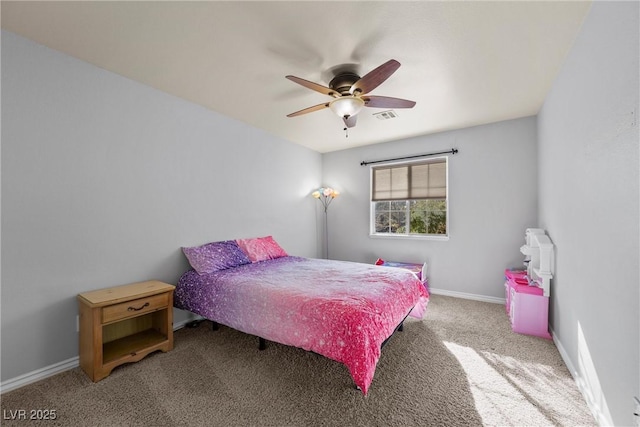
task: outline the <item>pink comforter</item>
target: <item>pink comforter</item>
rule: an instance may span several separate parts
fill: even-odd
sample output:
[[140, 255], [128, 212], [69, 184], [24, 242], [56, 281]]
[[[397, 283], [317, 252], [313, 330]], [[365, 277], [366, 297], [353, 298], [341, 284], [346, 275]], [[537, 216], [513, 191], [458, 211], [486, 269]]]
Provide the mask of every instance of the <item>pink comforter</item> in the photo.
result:
[[428, 292], [413, 273], [402, 269], [349, 262], [302, 258], [290, 256], [241, 266], [204, 275], [189, 271], [181, 277], [174, 295], [175, 306], [249, 334], [318, 353], [346, 365], [356, 385], [366, 394], [374, 375], [382, 344], [409, 313], [414, 317], [421, 318], [428, 304]]

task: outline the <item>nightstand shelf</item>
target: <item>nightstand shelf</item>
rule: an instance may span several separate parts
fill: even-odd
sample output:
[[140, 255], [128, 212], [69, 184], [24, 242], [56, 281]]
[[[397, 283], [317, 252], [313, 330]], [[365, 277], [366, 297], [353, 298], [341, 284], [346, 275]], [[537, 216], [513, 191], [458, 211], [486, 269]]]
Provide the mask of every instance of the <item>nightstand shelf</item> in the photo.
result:
[[173, 349], [173, 294], [174, 286], [157, 281], [148, 281], [83, 293], [78, 295], [80, 318], [80, 337], [79, 342], [80, 366], [91, 379], [96, 382], [108, 376], [114, 368], [125, 363], [135, 362], [156, 351], [169, 351]]
[[132, 353], [136, 353], [141, 349], [149, 349], [163, 344], [168, 339], [164, 334], [152, 329], [150, 329], [112, 341], [103, 344], [103, 364], [107, 365], [112, 362], [116, 362], [120, 359], [127, 359]]

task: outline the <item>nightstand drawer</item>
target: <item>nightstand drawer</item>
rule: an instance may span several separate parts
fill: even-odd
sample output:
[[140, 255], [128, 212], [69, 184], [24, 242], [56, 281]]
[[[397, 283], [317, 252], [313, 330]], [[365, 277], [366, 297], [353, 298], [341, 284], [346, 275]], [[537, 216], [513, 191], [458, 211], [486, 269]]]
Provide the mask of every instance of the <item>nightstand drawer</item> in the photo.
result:
[[169, 302], [169, 293], [164, 293], [162, 294], [138, 299], [105, 307], [102, 310], [102, 322], [103, 324], [134, 316], [140, 315], [167, 307]]

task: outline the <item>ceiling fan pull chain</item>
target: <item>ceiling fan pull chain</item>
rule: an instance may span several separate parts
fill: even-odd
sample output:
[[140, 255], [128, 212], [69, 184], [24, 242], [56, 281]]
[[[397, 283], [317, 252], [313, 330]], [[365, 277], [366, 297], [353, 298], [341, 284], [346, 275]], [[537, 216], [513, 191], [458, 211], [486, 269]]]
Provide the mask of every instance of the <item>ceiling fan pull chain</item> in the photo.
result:
[[345, 138], [348, 138], [348, 127], [346, 127], [343, 129], [345, 132]]

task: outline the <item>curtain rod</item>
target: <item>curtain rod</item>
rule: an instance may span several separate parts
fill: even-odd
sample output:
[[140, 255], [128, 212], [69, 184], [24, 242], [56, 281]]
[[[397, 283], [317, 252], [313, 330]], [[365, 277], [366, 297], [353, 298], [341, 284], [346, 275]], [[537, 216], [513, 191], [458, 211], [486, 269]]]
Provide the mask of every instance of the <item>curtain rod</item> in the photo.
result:
[[416, 155], [383, 160], [369, 161], [362, 161], [359, 165], [364, 166], [371, 164], [381, 163], [399, 160], [403, 160], [417, 158], [426, 157], [444, 154], [451, 154], [455, 155], [458, 151], [458, 149], [453, 148], [449, 151], [437, 152], [433, 153], [429, 153]]

